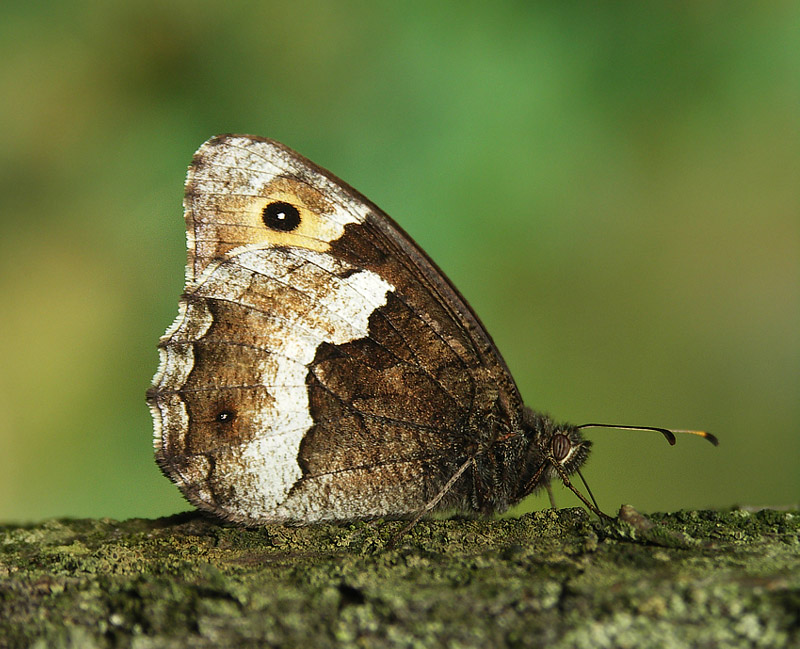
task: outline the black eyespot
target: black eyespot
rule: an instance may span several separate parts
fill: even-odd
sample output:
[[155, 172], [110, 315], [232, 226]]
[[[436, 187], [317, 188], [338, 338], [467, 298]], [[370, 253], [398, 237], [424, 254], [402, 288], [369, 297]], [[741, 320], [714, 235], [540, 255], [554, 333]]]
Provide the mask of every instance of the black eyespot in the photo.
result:
[[279, 231], [288, 232], [295, 230], [299, 225], [301, 220], [299, 212], [297, 208], [289, 203], [280, 201], [276, 201], [269, 204], [264, 208], [262, 217], [265, 224], [270, 229]]
[[228, 410], [223, 410], [218, 413], [215, 417], [215, 421], [219, 423], [231, 423], [235, 418], [235, 412]]
[[572, 446], [569, 439], [566, 435], [558, 433], [553, 436], [551, 444], [552, 453], [556, 460], [560, 462], [568, 456]]

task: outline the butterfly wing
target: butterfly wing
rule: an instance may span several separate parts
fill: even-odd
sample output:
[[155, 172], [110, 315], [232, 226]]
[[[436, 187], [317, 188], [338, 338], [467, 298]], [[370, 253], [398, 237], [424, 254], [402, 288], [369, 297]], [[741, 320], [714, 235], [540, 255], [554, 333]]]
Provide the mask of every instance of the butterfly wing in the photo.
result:
[[[200, 147], [188, 172], [185, 201], [188, 253], [186, 284], [177, 319], [160, 342], [161, 365], [147, 396], [155, 422], [156, 455], [160, 466], [194, 504], [228, 519], [246, 523], [336, 520], [413, 514], [437, 494], [462, 463], [501, 430], [517, 430], [523, 407], [507, 368], [479, 320], [437, 267], [387, 215], [343, 182], [277, 142], [249, 136], [219, 136]], [[459, 505], [457, 489], [445, 504]]]

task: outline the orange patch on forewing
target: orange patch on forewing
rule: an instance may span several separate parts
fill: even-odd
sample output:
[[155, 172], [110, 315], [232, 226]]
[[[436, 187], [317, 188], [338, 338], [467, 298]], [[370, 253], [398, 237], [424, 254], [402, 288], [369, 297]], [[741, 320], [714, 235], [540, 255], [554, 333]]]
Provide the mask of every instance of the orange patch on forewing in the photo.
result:
[[[190, 212], [194, 227], [195, 253], [201, 267], [205, 267], [210, 260], [224, 257], [231, 251], [242, 246], [267, 248], [281, 246], [288, 246], [323, 252], [329, 250], [330, 242], [339, 238], [344, 230], [343, 225], [332, 215], [335, 207], [321, 192], [294, 178], [280, 177], [265, 185], [259, 196], [214, 194], [212, 199], [200, 204], [195, 203], [192, 196], [188, 196], [187, 208]], [[264, 224], [263, 210], [272, 202], [286, 202], [297, 208], [301, 220], [297, 228], [289, 232], [275, 230]], [[202, 187], [197, 188], [202, 194]]]

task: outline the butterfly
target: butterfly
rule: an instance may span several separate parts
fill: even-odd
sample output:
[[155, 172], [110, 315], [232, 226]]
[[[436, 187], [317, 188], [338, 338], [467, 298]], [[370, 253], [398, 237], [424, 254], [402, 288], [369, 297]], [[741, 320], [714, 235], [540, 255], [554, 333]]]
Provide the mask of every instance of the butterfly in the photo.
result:
[[[590, 453], [581, 429], [606, 424], [569, 425], [526, 407], [503, 358], [476, 314], [436, 264], [386, 213], [341, 180], [277, 141], [246, 135], [219, 135], [202, 144], [188, 170], [184, 201], [188, 254], [185, 285], [177, 318], [159, 342], [160, 365], [146, 396], [154, 422], [156, 463], [193, 505], [228, 521], [246, 525], [418, 517], [429, 511], [444, 510], [487, 515], [504, 510], [558, 478], [598, 514], [600, 510], [569, 482]], [[633, 427], [660, 431], [674, 444], [674, 436], [665, 428]], [[712, 435], [693, 431], [716, 443]]]

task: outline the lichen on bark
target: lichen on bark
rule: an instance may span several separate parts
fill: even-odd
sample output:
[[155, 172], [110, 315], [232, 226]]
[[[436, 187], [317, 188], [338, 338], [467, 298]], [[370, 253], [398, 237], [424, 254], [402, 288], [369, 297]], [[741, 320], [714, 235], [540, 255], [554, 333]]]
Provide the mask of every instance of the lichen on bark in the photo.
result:
[[404, 525], [398, 521], [300, 527], [271, 526], [253, 530], [224, 526], [192, 513], [159, 520], [49, 520], [32, 526], [0, 526], [0, 647], [129, 647], [137, 649], [184, 647], [418, 647], [441, 646], [474, 647], [781, 647], [800, 646], [800, 511], [689, 511], [638, 518], [630, 511], [611, 521], [592, 520], [583, 509], [535, 512], [515, 519], [422, 521], [392, 546], [391, 539]]

